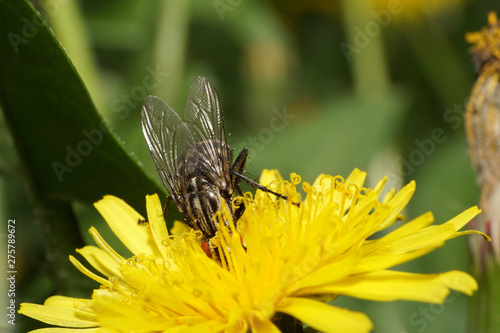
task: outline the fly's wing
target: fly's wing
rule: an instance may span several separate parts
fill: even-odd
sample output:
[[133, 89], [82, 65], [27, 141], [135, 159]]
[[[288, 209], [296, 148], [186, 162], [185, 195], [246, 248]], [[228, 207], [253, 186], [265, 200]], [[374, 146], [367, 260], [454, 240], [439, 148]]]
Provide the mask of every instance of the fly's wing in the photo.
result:
[[144, 102], [141, 114], [141, 120], [143, 133], [156, 166], [162, 180], [169, 193], [180, 209], [179, 204], [183, 204], [185, 199], [180, 195], [181, 191], [179, 182], [180, 178], [177, 171], [179, 159], [183, 156], [184, 152], [195, 143], [193, 136], [188, 127], [174, 110], [159, 98], [154, 96], [147, 96]]
[[213, 173], [221, 179], [227, 179], [231, 161], [230, 150], [227, 145], [224, 126], [223, 113], [219, 97], [213, 85], [204, 77], [198, 76], [192, 83], [190, 87], [183, 115], [183, 119], [193, 136], [194, 141], [198, 143], [199, 157], [199, 162], [209, 173]]

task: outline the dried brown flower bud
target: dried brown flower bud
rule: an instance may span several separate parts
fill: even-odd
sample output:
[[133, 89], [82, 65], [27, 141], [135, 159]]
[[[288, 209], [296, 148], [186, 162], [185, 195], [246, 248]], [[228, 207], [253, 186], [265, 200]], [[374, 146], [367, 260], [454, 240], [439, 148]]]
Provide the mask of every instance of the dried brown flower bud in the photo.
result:
[[[490, 12], [488, 18], [489, 25], [480, 31], [466, 34], [466, 40], [473, 44], [471, 51], [476, 69], [479, 75], [473, 89], [467, 106], [465, 119], [466, 123], [466, 131], [470, 155], [481, 189], [480, 205], [483, 210], [483, 214], [475, 227], [491, 236], [493, 252], [496, 258], [500, 261], [500, 84], [500, 22], [495, 12]], [[479, 247], [472, 246], [473, 254], [476, 259], [485, 259], [484, 252], [489, 250], [489, 244], [482, 242]]]

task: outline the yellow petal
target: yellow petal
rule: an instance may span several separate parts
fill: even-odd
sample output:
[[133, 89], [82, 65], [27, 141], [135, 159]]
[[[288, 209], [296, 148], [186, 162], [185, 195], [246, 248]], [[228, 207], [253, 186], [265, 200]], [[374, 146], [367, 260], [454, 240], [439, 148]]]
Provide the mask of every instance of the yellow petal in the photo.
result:
[[123, 262], [124, 258], [113, 249], [102, 237], [97, 230], [93, 227], [89, 228], [89, 233], [92, 237], [98, 246], [112, 258], [115, 262], [119, 263]]
[[179, 221], [174, 221], [174, 224], [170, 231], [172, 235], [178, 236], [184, 233], [188, 233], [190, 230], [183, 222]]
[[382, 238], [368, 242], [362, 248], [365, 255], [369, 256], [378, 255], [385, 255], [407, 253], [414, 251], [428, 248], [433, 249], [443, 245], [446, 240], [452, 237], [456, 233], [453, 224], [447, 223], [439, 225], [427, 226], [433, 222], [433, 218], [431, 213], [426, 213], [398, 228]]
[[348, 211], [353, 201], [357, 199], [356, 194], [363, 184], [366, 177], [366, 172], [363, 172], [356, 168], [344, 181], [340, 176], [333, 177], [329, 175], [322, 174], [317, 177], [312, 186], [316, 191], [316, 192], [324, 195], [328, 194], [332, 195], [330, 202], [341, 203], [339, 208], [342, 214]]
[[484, 233], [476, 230], [464, 230], [466, 231], [457, 232], [448, 239], [450, 239], [466, 235], [480, 235], [487, 241], [492, 242], [491, 237]]
[[384, 220], [380, 222], [379, 226], [379, 230], [386, 228], [392, 224], [398, 217], [407, 204], [409, 202], [415, 191], [416, 186], [414, 181], [412, 181], [404, 187], [387, 203], [391, 208], [391, 212]]
[[96, 327], [98, 324], [93, 314], [86, 313], [66, 304], [62, 307], [58, 306], [51, 306], [26, 303], [22, 303], [19, 312], [22, 314], [51, 325], [74, 327]]
[[[393, 198], [396, 193], [396, 189], [394, 188], [393, 188], [388, 192], [387, 192], [381, 202], [385, 204], [389, 202]], [[377, 193], [379, 194], [378, 191]]]
[[112, 277], [113, 276], [123, 278], [119, 270], [120, 265], [104, 251], [94, 246], [85, 246], [84, 248], [75, 250], [79, 253], [98, 271], [102, 274], [108, 277]]
[[448, 288], [459, 291], [468, 295], [472, 295], [472, 294], [478, 287], [477, 283], [473, 277], [466, 273], [461, 271], [451, 271], [445, 273], [439, 274], [438, 279], [441, 283], [445, 284]]
[[279, 172], [275, 169], [264, 169], [261, 174], [259, 181], [259, 183], [267, 187], [268, 185], [272, 183], [280, 183], [284, 180], [283, 179]]
[[430, 225], [434, 222], [433, 214], [429, 212], [420, 216], [415, 219], [404, 224], [383, 237], [372, 241], [366, 242], [361, 249], [364, 256], [365, 255], [369, 255], [375, 253], [389, 253], [391, 248], [394, 247], [394, 243], [405, 237], [411, 236], [417, 232]]
[[157, 194], [146, 196], [146, 203], [149, 225], [157, 246], [160, 251], [165, 258], [167, 254], [167, 249], [166, 244], [163, 242], [170, 237], [166, 225], [163, 213], [163, 209], [159, 198]]
[[[356, 185], [357, 188], [362, 187], [366, 178], [367, 173], [356, 168], [352, 172], [344, 181], [345, 186], [352, 185]], [[340, 176], [335, 177], [329, 176], [331, 175], [320, 174], [315, 180], [312, 186], [317, 188], [319, 190], [329, 190], [334, 187], [331, 183], [326, 183], [324, 178], [331, 179], [340, 178]], [[330, 187], [324, 188], [321, 187], [327, 185]]]
[[110, 281], [103, 278], [91, 271], [83, 265], [74, 257], [70, 255], [69, 258], [70, 262], [81, 272], [90, 278], [96, 281], [101, 284], [106, 286], [110, 288], [112, 287], [112, 283]]
[[392, 267], [402, 263], [404, 263], [420, 257], [432, 251], [435, 247], [429, 247], [409, 252], [397, 253], [389, 254], [385, 253], [374, 255], [369, 256], [362, 258], [356, 266], [352, 270], [351, 268], [350, 274], [356, 274], [363, 273], [371, 271], [384, 269]]
[[316, 288], [309, 290], [310, 293], [325, 293], [340, 294], [369, 300], [380, 301], [408, 300], [435, 303], [442, 303], [449, 293], [449, 289], [457, 290], [469, 294], [478, 287], [475, 280], [467, 274], [459, 271], [453, 271], [441, 274], [417, 274], [402, 272], [398, 272], [385, 270], [356, 275], [345, 279], [334, 284]]
[[[377, 196], [380, 195], [380, 194], [388, 179], [388, 177], [386, 176], [377, 182], [377, 183], [373, 189]], [[390, 191], [389, 193], [391, 193]], [[382, 202], [384, 202], [383, 200]], [[387, 198], [387, 195], [386, 196]]]
[[455, 233], [452, 225], [444, 223], [444, 224], [431, 226], [407, 236], [399, 238], [378, 251], [378, 253], [384, 254], [397, 253], [403, 253], [428, 248], [433, 249], [443, 245], [446, 240], [452, 237]]
[[[183, 325], [179, 324], [171, 328], [165, 329], [160, 333], [180, 333], [178, 332], [187, 333], [211, 332], [235, 332], [230, 330], [226, 330], [227, 324], [214, 321], [208, 321], [210, 322], [205, 322], [197, 324]], [[237, 332], [239, 331], [234, 331]]]
[[360, 188], [364, 183], [367, 175], [367, 173], [356, 168], [351, 173], [347, 178], [345, 181], [345, 185], [349, 185], [353, 184]]
[[343, 333], [368, 332], [374, 327], [369, 318], [363, 313], [346, 310], [313, 300], [302, 298], [287, 298], [277, 309], [277, 311], [286, 313], [298, 319], [316, 329], [322, 332], [336, 332]]
[[454, 226], [455, 230], [456, 231], [460, 230], [464, 225], [471, 221], [474, 217], [480, 213], [481, 213], [481, 210], [477, 208], [479, 207], [474, 206], [461, 213], [453, 218], [447, 222], [445, 223], [447, 224], [451, 224]]
[[[289, 291], [295, 291], [293, 290], [319, 286], [335, 282], [342, 279], [350, 273], [352, 267], [354, 266], [358, 259], [356, 256], [345, 256], [344, 258], [325, 264], [313, 270], [311, 270], [300, 279], [294, 289], [289, 289]], [[303, 263], [305, 267], [311, 264], [311, 261], [307, 261]], [[295, 271], [299, 272], [301, 267], [297, 266]]]
[[79, 299], [71, 297], [56, 295], [52, 296], [45, 300], [44, 305], [47, 306], [57, 307], [68, 308], [74, 308], [76, 302], [87, 302], [85, 303], [91, 302], [91, 300], [85, 299]]
[[252, 328], [252, 333], [281, 333], [281, 331], [270, 321], [266, 321], [262, 323], [258, 323], [260, 324], [253, 327]]
[[95, 328], [44, 328], [31, 331], [28, 333], [91, 333], [99, 331], [99, 333], [107, 333], [106, 331], [101, 328], [97, 327]]
[[143, 217], [121, 199], [110, 195], [107, 195], [98, 202], [94, 204], [96, 208], [104, 218], [114, 233], [120, 240], [133, 254], [137, 255], [141, 253], [159, 255], [160, 254], [148, 229], [143, 226], [139, 225], [139, 221], [144, 219]]
[[[281, 194], [284, 190], [284, 184], [283, 179], [278, 170], [274, 169], [264, 169], [261, 174], [259, 181], [259, 183], [272, 190]], [[255, 198], [256, 200], [268, 197], [273, 201], [279, 200], [276, 196], [268, 196], [268, 194], [262, 191], [256, 191]]]

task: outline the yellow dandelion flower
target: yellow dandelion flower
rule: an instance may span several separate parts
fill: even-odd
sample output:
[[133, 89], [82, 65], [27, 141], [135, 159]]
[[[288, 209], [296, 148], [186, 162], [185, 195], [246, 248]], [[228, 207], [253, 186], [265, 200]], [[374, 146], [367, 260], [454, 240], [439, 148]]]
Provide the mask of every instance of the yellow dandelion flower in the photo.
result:
[[[465, 272], [455, 271], [438, 274], [417, 274], [387, 270], [391, 267], [423, 255], [442, 245], [449, 239], [475, 231], [458, 231], [480, 211], [474, 206], [444, 224], [434, 226], [432, 213], [425, 214], [378, 238], [369, 239], [373, 234], [390, 226], [397, 220], [416, 189], [412, 182], [398, 192], [393, 191], [378, 200], [386, 179], [381, 180], [374, 189], [362, 188], [366, 173], [356, 170], [346, 179], [321, 174], [313, 184], [302, 183], [306, 196], [299, 206], [292, 204], [299, 196], [295, 190], [301, 178], [293, 174], [290, 182], [284, 182], [276, 171], [264, 171], [261, 184], [277, 187], [291, 199], [285, 201], [258, 191], [254, 199], [248, 194], [245, 198], [245, 212], [236, 225], [232, 222], [228, 228], [220, 227], [214, 242], [223, 259], [220, 263], [208, 257], [202, 249], [196, 231], [173, 236], [166, 229], [160, 201], [157, 195], [147, 197], [148, 224], [137, 224], [142, 217], [124, 202], [116, 197], [107, 196], [95, 205], [118, 237], [135, 255], [131, 258], [123, 258], [106, 243], [95, 229], [89, 230], [99, 247], [86, 246], [78, 251], [99, 274], [92, 272], [70, 255], [70, 260], [82, 273], [102, 284], [89, 300], [53, 296], [42, 305], [22, 303], [20, 313], [53, 325], [62, 326], [57, 332], [241, 332], [280, 332], [272, 320], [282, 313], [290, 315], [320, 331], [329, 332], [368, 332], [374, 326], [365, 314], [336, 307], [325, 302], [341, 295], [379, 301], [407, 300], [442, 303], [451, 289], [470, 295], [477, 287], [476, 281]], [[48, 327], [44, 333], [57, 331]]]

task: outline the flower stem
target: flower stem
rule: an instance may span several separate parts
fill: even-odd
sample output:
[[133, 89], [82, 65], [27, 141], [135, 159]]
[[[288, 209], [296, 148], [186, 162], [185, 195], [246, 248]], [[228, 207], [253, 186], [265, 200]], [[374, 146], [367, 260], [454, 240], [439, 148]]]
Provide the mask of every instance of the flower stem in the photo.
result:
[[475, 293], [471, 299], [470, 310], [469, 332], [500, 332], [500, 266], [492, 256], [490, 256], [487, 268], [476, 272], [475, 276], [479, 286], [479, 290]]
[[[347, 38], [347, 42], [354, 51], [352, 55], [352, 64], [353, 78], [356, 91], [360, 97], [376, 98], [384, 95], [388, 92], [390, 85], [382, 37], [383, 31], [383, 27], [379, 25], [370, 14], [372, 10], [372, 5], [371, 1], [363, 0], [343, 0], [342, 3], [344, 22], [344, 26]], [[369, 34], [365, 32], [373, 24], [377, 25], [380, 30], [375, 36], [372, 32]], [[346, 60], [350, 61], [351, 57]]]

